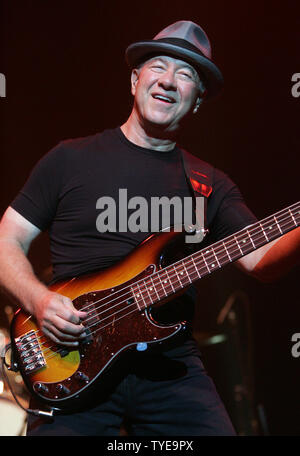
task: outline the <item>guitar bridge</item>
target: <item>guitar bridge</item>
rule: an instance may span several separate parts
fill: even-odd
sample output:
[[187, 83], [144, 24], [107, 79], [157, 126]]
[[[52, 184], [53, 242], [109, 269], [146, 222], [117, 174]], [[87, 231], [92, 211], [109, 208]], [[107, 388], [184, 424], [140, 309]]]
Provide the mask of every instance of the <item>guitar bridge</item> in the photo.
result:
[[31, 373], [45, 366], [46, 362], [40, 345], [36, 334], [33, 329], [25, 334], [15, 339], [16, 347], [17, 347], [21, 362], [24, 368], [26, 373]]

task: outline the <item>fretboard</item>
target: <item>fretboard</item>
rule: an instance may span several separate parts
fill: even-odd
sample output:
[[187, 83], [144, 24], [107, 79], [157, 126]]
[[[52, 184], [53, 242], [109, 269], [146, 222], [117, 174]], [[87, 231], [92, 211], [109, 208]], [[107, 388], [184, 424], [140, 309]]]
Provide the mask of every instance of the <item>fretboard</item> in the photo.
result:
[[288, 207], [221, 240], [215, 243], [207, 248], [200, 250], [187, 257], [160, 270], [148, 277], [135, 283], [132, 287], [132, 291], [140, 310], [156, 304], [160, 301], [174, 294], [187, 287], [194, 282], [231, 263], [259, 248], [297, 227], [300, 226], [300, 201]]

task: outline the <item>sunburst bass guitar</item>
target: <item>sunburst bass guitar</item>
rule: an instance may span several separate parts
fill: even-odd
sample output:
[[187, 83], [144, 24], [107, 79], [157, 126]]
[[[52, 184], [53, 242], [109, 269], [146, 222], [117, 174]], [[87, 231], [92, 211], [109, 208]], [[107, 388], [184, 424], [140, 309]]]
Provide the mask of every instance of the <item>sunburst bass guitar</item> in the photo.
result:
[[168, 325], [163, 325], [155, 321], [151, 314], [151, 308], [164, 302], [175, 296], [194, 282], [234, 261], [300, 225], [300, 202], [299, 202], [241, 230], [230, 236], [165, 267], [162, 267], [163, 254], [174, 239], [184, 234], [173, 230], [164, 231], [152, 235], [135, 249], [124, 259], [112, 267], [101, 272], [54, 284], [50, 289], [68, 297], [73, 301], [75, 308], [86, 311], [88, 315], [84, 322], [88, 336], [74, 349], [67, 349], [54, 343], [44, 335], [38, 327], [33, 316], [20, 309], [16, 313], [11, 324], [11, 344], [18, 368], [30, 393], [57, 413], [82, 403], [116, 359], [129, 349], [146, 350], [149, 344], [160, 344], [186, 328], [184, 322]]

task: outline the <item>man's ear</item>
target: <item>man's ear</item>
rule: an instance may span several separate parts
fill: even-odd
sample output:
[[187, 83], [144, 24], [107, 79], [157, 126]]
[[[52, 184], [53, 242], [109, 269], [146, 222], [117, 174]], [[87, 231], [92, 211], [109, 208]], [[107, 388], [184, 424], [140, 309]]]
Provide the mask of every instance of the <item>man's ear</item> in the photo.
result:
[[131, 75], [131, 92], [134, 97], [136, 90], [136, 85], [138, 81], [139, 77], [139, 70], [137, 69], [133, 69]]
[[203, 98], [199, 96], [196, 101], [193, 111], [194, 114], [198, 111], [199, 107], [203, 101]]

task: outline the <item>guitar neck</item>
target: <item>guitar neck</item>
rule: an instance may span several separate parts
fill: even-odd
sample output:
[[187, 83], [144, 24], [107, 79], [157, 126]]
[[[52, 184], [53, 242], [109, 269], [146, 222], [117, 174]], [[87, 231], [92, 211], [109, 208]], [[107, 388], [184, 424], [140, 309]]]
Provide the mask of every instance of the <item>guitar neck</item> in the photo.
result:
[[143, 280], [136, 282], [132, 288], [133, 294], [138, 298], [140, 310], [159, 303], [161, 301], [187, 287], [194, 282], [233, 262], [292, 230], [300, 225], [300, 201], [288, 207], [221, 240], [206, 248], [201, 250], [163, 269], [156, 272]]

